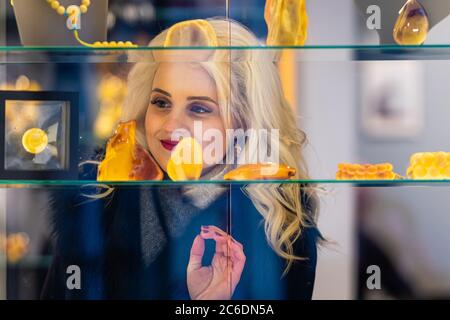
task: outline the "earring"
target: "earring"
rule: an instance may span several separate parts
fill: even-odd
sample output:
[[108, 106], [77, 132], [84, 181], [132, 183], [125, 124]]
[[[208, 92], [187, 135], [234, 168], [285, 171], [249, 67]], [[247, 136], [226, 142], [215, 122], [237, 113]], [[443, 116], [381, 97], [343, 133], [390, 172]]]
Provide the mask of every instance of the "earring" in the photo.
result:
[[428, 15], [425, 9], [418, 0], [408, 0], [401, 9], [393, 31], [393, 36], [398, 45], [420, 45], [424, 43], [428, 35], [429, 29], [429, 22]]

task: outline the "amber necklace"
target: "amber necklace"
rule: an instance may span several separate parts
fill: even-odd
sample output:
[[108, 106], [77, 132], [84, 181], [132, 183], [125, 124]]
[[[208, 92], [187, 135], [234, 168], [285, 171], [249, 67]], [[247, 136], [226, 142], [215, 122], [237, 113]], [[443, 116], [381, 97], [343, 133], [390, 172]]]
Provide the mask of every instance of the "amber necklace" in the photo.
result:
[[[88, 43], [81, 40], [78, 33], [78, 30], [81, 30], [81, 14], [85, 14], [88, 12], [91, 1], [89, 0], [82, 0], [80, 6], [75, 5], [71, 5], [66, 8], [60, 4], [58, 0], [45, 0], [52, 9], [60, 15], [64, 15], [68, 16], [67, 23], [67, 28], [74, 32], [74, 36], [77, 41], [82, 45], [87, 47], [96, 48], [105, 48], [122, 47], [133, 48], [138, 46], [129, 41], [125, 42], [114, 42], [116, 41], [108, 42], [96, 42], [93, 44]], [[11, 5], [14, 6], [14, 2], [15, 1], [11, 0]]]
[[[69, 15], [73, 14], [73, 11], [75, 6], [69, 6], [67, 10], [64, 6], [60, 5], [59, 1], [53, 0], [46, 0], [46, 1], [50, 6], [53, 9], [60, 15], [68, 14]], [[90, 0], [82, 0], [81, 3], [82, 3], [79, 7], [80, 12], [83, 13], [87, 13], [88, 9], [90, 5]]]

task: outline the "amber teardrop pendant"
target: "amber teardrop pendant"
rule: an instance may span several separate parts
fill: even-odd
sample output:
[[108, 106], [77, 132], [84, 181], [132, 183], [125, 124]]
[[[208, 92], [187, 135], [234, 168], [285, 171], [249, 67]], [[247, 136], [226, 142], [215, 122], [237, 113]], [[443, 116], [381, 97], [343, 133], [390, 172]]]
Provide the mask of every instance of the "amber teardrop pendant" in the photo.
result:
[[398, 45], [420, 45], [424, 43], [428, 35], [429, 29], [429, 21], [427, 13], [423, 6], [419, 2], [418, 0], [407, 0], [407, 1], [400, 11], [399, 16], [394, 27], [393, 36]]

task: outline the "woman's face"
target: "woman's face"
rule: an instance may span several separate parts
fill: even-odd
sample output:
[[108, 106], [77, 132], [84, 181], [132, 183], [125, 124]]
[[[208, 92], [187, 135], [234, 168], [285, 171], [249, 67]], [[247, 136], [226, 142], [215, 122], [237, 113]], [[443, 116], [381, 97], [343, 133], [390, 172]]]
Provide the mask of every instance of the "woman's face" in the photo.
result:
[[[220, 155], [225, 156], [225, 127], [221, 117], [216, 86], [214, 81], [206, 71], [199, 65], [180, 62], [167, 62], [160, 64], [154, 78], [150, 100], [145, 119], [146, 137], [150, 151], [162, 169], [166, 170], [171, 153], [179, 140], [172, 140], [172, 134], [177, 130], [183, 130], [189, 132], [190, 136], [197, 138], [198, 142], [202, 144], [203, 150], [212, 142], [202, 140], [205, 130], [214, 129], [221, 133], [223, 150], [213, 153], [219, 157], [215, 161], [220, 161]], [[214, 164], [209, 159], [206, 163], [204, 158], [204, 168], [210, 167]], [[194, 134], [194, 124], [198, 127], [201, 123], [201, 131], [197, 129]], [[200, 132], [202, 137], [197, 137]]]

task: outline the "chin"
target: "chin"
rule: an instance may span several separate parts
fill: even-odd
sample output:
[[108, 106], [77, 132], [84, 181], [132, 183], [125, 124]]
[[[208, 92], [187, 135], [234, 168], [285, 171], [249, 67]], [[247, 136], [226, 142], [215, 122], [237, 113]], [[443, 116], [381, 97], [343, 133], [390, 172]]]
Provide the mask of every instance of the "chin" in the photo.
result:
[[154, 156], [164, 154], [166, 150], [161, 150], [157, 148], [156, 149], [150, 148], [149, 150], [153, 158], [162, 170], [165, 172], [170, 155], [161, 157], [162, 156]]

